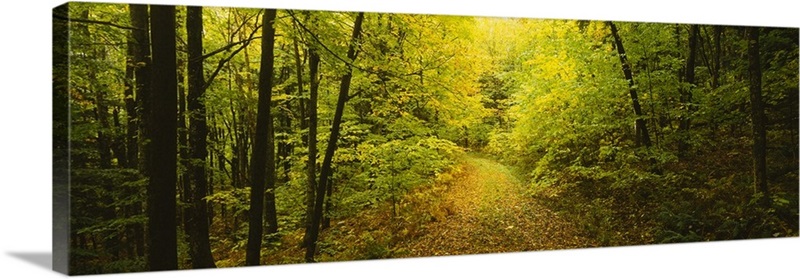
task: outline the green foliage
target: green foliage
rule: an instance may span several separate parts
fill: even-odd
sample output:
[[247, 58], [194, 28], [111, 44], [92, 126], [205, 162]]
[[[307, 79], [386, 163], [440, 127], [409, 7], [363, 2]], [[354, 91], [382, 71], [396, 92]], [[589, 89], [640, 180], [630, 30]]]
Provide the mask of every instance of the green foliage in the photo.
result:
[[434, 138], [415, 138], [403, 140], [393, 140], [377, 145], [370, 143], [363, 143], [358, 146], [356, 155], [358, 164], [354, 167], [359, 170], [342, 190], [342, 199], [336, 202], [340, 212], [352, 212], [366, 206], [376, 205], [384, 201], [389, 201], [395, 209], [407, 193], [416, 187], [430, 184], [453, 167], [457, 157], [463, 151], [450, 141]]
[[[325, 216], [334, 220], [331, 229], [322, 233], [318, 249], [325, 259], [375, 259], [406, 255], [395, 245], [426, 233], [426, 225], [449, 220], [453, 199], [445, 198], [460, 182], [465, 151], [489, 153], [519, 172], [532, 200], [548, 205], [579, 230], [581, 235], [601, 245], [617, 245], [791, 236], [798, 234], [798, 118], [798, 46], [796, 29], [763, 28], [761, 43], [764, 101], [766, 105], [769, 194], [755, 193], [751, 184], [752, 142], [746, 38], [742, 28], [702, 26], [695, 85], [684, 81], [689, 26], [680, 24], [618, 23], [643, 115], [635, 116], [628, 87], [608, 25], [603, 22], [458, 17], [394, 14], [366, 14], [356, 61], [346, 60], [354, 13], [343, 12], [278, 11], [276, 26], [272, 114], [276, 151], [276, 203], [280, 232], [264, 238], [266, 262], [299, 262], [293, 251], [305, 226], [308, 146], [317, 146], [316, 166], [324, 161], [343, 73], [353, 72], [333, 159], [332, 193], [326, 197]], [[71, 262], [79, 274], [134, 271], [146, 269], [138, 241], [144, 239], [147, 178], [122, 160], [128, 149], [147, 143], [133, 121], [137, 106], [129, 112], [125, 92], [139, 77], [131, 77], [127, 70], [129, 30], [106, 24], [71, 23], [69, 99], [71, 112], [72, 222]], [[242, 265], [247, 239], [251, 161], [257, 111], [258, 58], [261, 52], [259, 9], [209, 8], [203, 12], [204, 77], [208, 85], [203, 97], [207, 110], [209, 155], [203, 160], [182, 160], [189, 165], [205, 166], [210, 192], [204, 199], [211, 213], [211, 247], [218, 267]], [[70, 17], [130, 26], [126, 4], [70, 4]], [[317, 140], [308, 143], [310, 86], [309, 65], [311, 50], [320, 55]], [[179, 166], [180, 219], [193, 209], [185, 202], [192, 186], [185, 165]], [[186, 232], [179, 228], [179, 260], [182, 268], [191, 267]], [[643, 144], [636, 120], [644, 120], [653, 145]], [[504, 199], [497, 191], [478, 198], [490, 206]], [[687, 141], [689, 154], [678, 157], [678, 144]], [[350, 226], [365, 214], [374, 223]], [[480, 220], [480, 225], [501, 226], [500, 220]], [[681, 93], [692, 93], [692, 102], [681, 101]], [[685, 118], [690, 124], [686, 132], [678, 128]], [[186, 64], [185, 51], [179, 50], [178, 61]], [[185, 39], [185, 28], [180, 28], [179, 43]], [[184, 111], [183, 120], [194, 112]]]
[[384, 235], [379, 235], [377, 240], [373, 234], [368, 232], [362, 235], [363, 240], [364, 238], [365, 246], [362, 253], [366, 259], [378, 259], [389, 258], [392, 253], [391, 249], [387, 247], [388, 245], [388, 238]]
[[206, 197], [205, 200], [213, 204], [220, 206], [222, 210], [230, 212], [234, 215], [238, 215], [245, 214], [249, 208], [249, 204], [250, 190], [249, 186], [242, 188], [225, 190], [216, 192]]

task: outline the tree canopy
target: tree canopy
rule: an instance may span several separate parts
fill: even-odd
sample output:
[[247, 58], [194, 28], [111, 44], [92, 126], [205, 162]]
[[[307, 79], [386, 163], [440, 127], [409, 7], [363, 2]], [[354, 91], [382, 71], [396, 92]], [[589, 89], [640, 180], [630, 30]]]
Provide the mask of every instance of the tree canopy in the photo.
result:
[[[53, 125], [69, 125], [70, 195], [70, 274], [84, 274], [513, 251], [798, 236], [798, 29], [574, 20], [469, 17], [432, 15], [83, 3], [72, 3], [54, 11], [53, 22], [69, 33], [68, 46], [54, 45], [54, 53], [67, 60], [54, 61], [55, 97], [69, 102], [69, 117]], [[464, 247], [453, 241], [487, 244]]]

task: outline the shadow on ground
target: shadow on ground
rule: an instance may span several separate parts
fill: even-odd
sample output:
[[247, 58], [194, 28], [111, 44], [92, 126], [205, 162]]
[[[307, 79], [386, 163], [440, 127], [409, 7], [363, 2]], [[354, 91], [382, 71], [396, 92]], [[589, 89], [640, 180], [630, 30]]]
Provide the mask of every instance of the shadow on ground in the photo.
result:
[[30, 263], [34, 265], [48, 270], [52, 269], [52, 252], [8, 252], [8, 255]]

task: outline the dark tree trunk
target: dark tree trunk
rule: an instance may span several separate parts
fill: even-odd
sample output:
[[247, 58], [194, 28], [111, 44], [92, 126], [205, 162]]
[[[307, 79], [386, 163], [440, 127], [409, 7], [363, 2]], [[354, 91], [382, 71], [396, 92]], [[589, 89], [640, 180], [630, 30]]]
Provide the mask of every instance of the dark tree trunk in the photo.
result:
[[317, 140], [317, 112], [318, 90], [319, 86], [318, 73], [320, 58], [314, 49], [309, 49], [310, 54], [309, 65], [310, 88], [308, 105], [307, 106], [309, 119], [308, 122], [308, 136], [307, 140], [308, 146], [307, 170], [306, 205], [306, 209], [305, 222], [306, 232], [304, 236], [303, 247], [307, 247], [311, 241], [311, 234], [309, 233], [313, 227], [312, 219], [314, 212], [314, 208], [316, 184]]
[[764, 104], [762, 100], [762, 75], [760, 59], [759, 31], [759, 27], [748, 27], [746, 32], [748, 41], [747, 51], [748, 55], [749, 89], [750, 93], [751, 109], [753, 141], [753, 157], [754, 189], [755, 193], [762, 195], [761, 199], [762, 205], [769, 206], [769, 192], [767, 180], [766, 151], [766, 119], [764, 111]]
[[267, 146], [266, 163], [266, 168], [264, 171], [265, 176], [264, 201], [264, 225], [265, 234], [269, 235], [270, 239], [277, 230], [277, 214], [275, 200], [276, 171], [277, 167], [275, 156], [275, 127], [270, 108], [270, 112], [267, 118], [267, 137], [266, 142]]
[[265, 187], [269, 191], [268, 195], [272, 195], [274, 202], [274, 193], [266, 185], [268, 180], [273, 181], [272, 176], [266, 177], [269, 175], [267, 169], [271, 169], [274, 175], [274, 146], [269, 137], [270, 124], [271, 96], [274, 62], [274, 37], [275, 33], [274, 24], [277, 10], [267, 9], [263, 16], [262, 42], [261, 51], [262, 49], [258, 89], [259, 94], [256, 127], [251, 166], [251, 197], [249, 213], [249, 229], [246, 253], [246, 265], [253, 266], [260, 264], [260, 254], [263, 231], [262, 226], [262, 216], [264, 207]]
[[123, 167], [130, 168], [137, 168], [138, 164], [138, 144], [137, 140], [138, 128], [138, 115], [136, 109], [136, 100], [134, 95], [135, 83], [135, 72], [136, 68], [135, 63], [135, 53], [136, 43], [132, 32], [127, 39], [126, 67], [125, 78], [124, 100], [127, 117], [126, 128], [126, 138], [125, 143], [127, 155], [127, 164]]
[[[108, 121], [108, 110], [104, 96], [105, 94], [101, 89], [94, 92], [96, 94], [95, 103], [95, 112], [96, 118], [99, 124], [100, 128], [97, 134], [97, 145], [99, 152], [99, 164], [100, 168], [106, 169], [111, 167], [111, 161], [112, 157], [111, 148], [111, 128]], [[90, 79], [95, 80], [93, 73], [90, 73]]]
[[695, 71], [697, 51], [697, 43], [699, 35], [699, 25], [691, 25], [689, 36], [689, 54], [686, 62], [684, 80], [687, 84], [688, 88], [684, 86], [681, 86], [680, 95], [680, 100], [683, 111], [679, 119], [679, 125], [678, 132], [679, 136], [678, 147], [678, 158], [685, 158], [689, 148], [690, 134], [690, 119], [693, 111], [692, 98], [692, 90], [695, 85]]
[[125, 168], [128, 166], [127, 153], [125, 148], [126, 138], [125, 136], [119, 133], [119, 131], [123, 131], [124, 129], [121, 124], [120, 119], [120, 107], [114, 106], [112, 109], [112, 129], [110, 133], [112, 139], [111, 142], [111, 149], [115, 156], [117, 160], [117, 167], [121, 168]]
[[651, 147], [651, 140], [644, 120], [644, 116], [639, 102], [638, 95], [634, 82], [630, 65], [627, 59], [626, 53], [616, 27], [614, 23], [609, 21], [608, 24], [610, 27], [613, 35], [625, 78], [628, 82], [629, 87], [629, 91], [632, 101], [635, 114], [637, 117], [635, 121], [636, 127], [638, 129], [641, 136], [641, 142], [647, 147]]
[[151, 144], [147, 151], [151, 153], [150, 179], [147, 191], [148, 201], [147, 214], [149, 222], [148, 229], [148, 241], [149, 245], [148, 264], [151, 270], [177, 270], [176, 197], [177, 163], [177, 82], [175, 6], [152, 5], [151, 8], [153, 29], [152, 34], [153, 51], [152, 56], [152, 109], [150, 113], [149, 133]]
[[[278, 144], [278, 159], [276, 168], [282, 168], [282, 172], [279, 181], [281, 185], [289, 181], [289, 177], [291, 169], [291, 162], [290, 157], [293, 146], [288, 135], [293, 134], [292, 126], [291, 101], [284, 102], [285, 108], [279, 110], [278, 118], [279, 118], [280, 127], [279, 131], [281, 135]], [[292, 88], [288, 85], [285, 89], [285, 94], [289, 96], [292, 92]], [[287, 66], [287, 79], [290, 71]]]
[[191, 200], [191, 187], [190, 178], [188, 142], [188, 130], [186, 120], [186, 90], [182, 81], [185, 74], [184, 69], [185, 61], [180, 56], [177, 62], [179, 82], [178, 87], [178, 137], [179, 161], [182, 171], [179, 175], [178, 179], [179, 187], [179, 196], [181, 203], [178, 213], [183, 226], [184, 231], [188, 233], [189, 229], [189, 215]]
[[712, 89], [717, 89], [719, 86], [719, 79], [721, 71], [721, 54], [722, 52], [721, 43], [723, 26], [714, 26], [713, 29], [714, 42], [713, 63], [712, 79], [711, 83]]
[[[104, 169], [111, 168], [111, 162], [112, 158], [111, 149], [111, 128], [108, 121], [108, 108], [105, 99], [105, 87], [97, 81], [95, 69], [90, 67], [87, 74], [90, 82], [89, 87], [90, 93], [94, 93], [95, 101], [94, 116], [99, 125], [96, 138], [96, 145], [99, 156], [99, 168]], [[113, 185], [105, 183], [102, 186], [106, 194], [101, 197], [103, 207], [101, 210], [101, 215], [104, 220], [110, 222], [116, 218], [116, 212], [112, 205], [114, 201], [112, 196], [109, 194], [113, 192]], [[112, 256], [112, 260], [117, 260], [119, 252], [119, 237], [112, 237], [104, 238], [102, 248]], [[103, 59], [104, 52], [95, 48], [90, 48], [92, 56], [96, 59]], [[80, 30], [81, 35], [87, 38], [92, 38], [88, 25], [84, 25]], [[81, 15], [82, 19], [89, 20], [90, 11], [87, 9]]]
[[148, 167], [150, 152], [146, 149], [150, 145], [148, 141], [148, 130], [145, 126], [149, 123], [150, 103], [150, 89], [151, 70], [150, 29], [148, 5], [130, 4], [129, 7], [131, 20], [132, 24], [136, 29], [132, 31], [132, 36], [134, 40], [134, 55], [135, 76], [137, 112], [139, 129], [139, 136], [137, 139], [139, 143], [139, 149], [138, 168], [144, 175], [148, 175], [149, 165]]
[[[722, 52], [722, 48], [721, 44], [723, 27], [721, 26], [713, 26], [713, 37], [714, 45], [712, 53], [711, 89], [714, 91], [720, 87], [721, 60]], [[711, 140], [716, 142], [717, 138], [717, 134], [719, 130], [719, 120], [712, 118], [710, 122], [712, 126], [711, 133]]]
[[[306, 104], [307, 102], [303, 95], [304, 95], [303, 78], [303, 72], [302, 65], [305, 58], [301, 59], [297, 38], [293, 42], [295, 63], [297, 82], [297, 89], [298, 103], [300, 115], [300, 121], [299, 125], [301, 130], [305, 130], [308, 126]], [[303, 138], [304, 142], [307, 138]], [[303, 143], [307, 145], [307, 142]], [[304, 55], [308, 54], [306, 52]]]
[[[277, 119], [272, 123], [277, 125], [274, 130], [270, 134], [274, 136], [274, 140], [277, 145], [277, 157], [275, 161], [276, 165], [276, 185], [282, 185], [289, 181], [289, 175], [291, 164], [289, 159], [292, 147], [288, 135], [292, 134], [291, 121], [291, 100], [287, 100], [275, 103], [275, 115]], [[288, 64], [281, 68], [279, 79], [275, 84], [288, 83], [291, 73], [291, 69]], [[283, 93], [288, 96], [292, 94], [293, 88], [290, 84], [283, 88]], [[278, 169], [282, 169], [281, 174], [277, 175]]]
[[[98, 81], [96, 75], [96, 69], [90, 66], [87, 73], [90, 84], [89, 85], [90, 93], [94, 95], [94, 115], [96, 120], [99, 125], [99, 129], [97, 129], [96, 141], [96, 145], [99, 157], [99, 167], [103, 169], [107, 169], [111, 167], [112, 156], [111, 149], [111, 129], [108, 120], [108, 110], [107, 103], [105, 99], [106, 90], [105, 86]], [[103, 51], [99, 50], [95, 47], [90, 47], [90, 55], [95, 59], [103, 59], [105, 55]], [[89, 38], [93, 38], [88, 25], [84, 25], [79, 31], [81, 35]], [[89, 20], [90, 10], [88, 9], [81, 13], [80, 17], [85, 20]]]
[[322, 230], [326, 229], [330, 227], [331, 219], [330, 217], [332, 209], [332, 200], [331, 200], [333, 189], [333, 181], [332, 177], [327, 180], [325, 187], [325, 195], [328, 199], [325, 199], [325, 203], [321, 227]]
[[203, 75], [203, 45], [202, 40], [203, 24], [202, 17], [203, 13], [202, 7], [190, 6], [187, 10], [186, 26], [187, 30], [188, 68], [188, 106], [190, 126], [189, 134], [190, 170], [193, 187], [191, 198], [188, 233], [190, 241], [190, 252], [193, 268], [212, 268], [216, 267], [211, 251], [209, 240], [208, 210], [205, 198], [208, 193], [208, 181], [206, 176], [207, 144], [208, 130], [207, 126], [204, 87], [205, 83]]
[[[148, 131], [145, 126], [149, 120], [150, 103], [149, 105], [151, 70], [151, 58], [149, 29], [149, 14], [147, 5], [129, 4], [129, 11], [132, 26], [137, 28], [131, 32], [132, 45], [129, 45], [132, 49], [134, 72], [135, 100], [136, 110], [132, 113], [136, 118], [136, 144], [137, 156], [129, 158], [132, 167], [136, 168], [145, 176], [149, 175], [148, 170], [148, 160], [150, 153], [146, 150], [149, 144], [146, 140]], [[145, 236], [146, 234], [144, 225], [140, 223], [134, 225], [134, 241], [136, 244], [137, 256], [145, 256], [146, 243]], [[143, 213], [143, 203], [136, 203], [132, 205], [134, 212]]]
[[[313, 262], [316, 249], [316, 244], [318, 237], [325, 199], [325, 188], [332, 175], [332, 161], [340, 131], [340, 127], [344, 110], [344, 106], [348, 98], [350, 84], [352, 77], [352, 68], [347, 64], [347, 69], [341, 80], [340, 89], [330, 135], [323, 162], [320, 173], [320, 181], [317, 186], [316, 193], [314, 211], [312, 218], [312, 223], [311, 230], [306, 233], [310, 234], [309, 243], [306, 248], [305, 260], [308, 262]], [[356, 57], [356, 49], [361, 33], [361, 29], [364, 16], [363, 12], [358, 14], [354, 24], [354, 27], [347, 53], [347, 57], [349, 61], [354, 61]]]

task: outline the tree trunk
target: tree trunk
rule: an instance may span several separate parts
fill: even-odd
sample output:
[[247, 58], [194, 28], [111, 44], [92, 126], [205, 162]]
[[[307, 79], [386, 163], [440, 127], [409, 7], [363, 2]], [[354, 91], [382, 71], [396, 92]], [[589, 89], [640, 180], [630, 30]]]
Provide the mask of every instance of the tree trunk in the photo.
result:
[[310, 233], [313, 227], [312, 219], [314, 212], [315, 192], [316, 186], [317, 142], [317, 112], [318, 90], [319, 86], [318, 73], [320, 58], [316, 51], [309, 48], [310, 55], [309, 64], [309, 73], [310, 83], [309, 100], [307, 106], [309, 119], [307, 124], [308, 126], [308, 136], [307, 140], [308, 148], [307, 170], [306, 205], [306, 209], [305, 222], [306, 232], [304, 236], [303, 247], [307, 247], [311, 242]]
[[[108, 122], [108, 108], [105, 99], [105, 87], [97, 81], [95, 69], [88, 68], [89, 88], [90, 93], [94, 95], [95, 100], [94, 116], [99, 126], [97, 130], [96, 145], [99, 157], [99, 168], [103, 169], [107, 169], [111, 168], [111, 128]], [[103, 206], [101, 214], [103, 220], [110, 222], [116, 218], [115, 208], [112, 205], [114, 201], [111, 195], [114, 186], [103, 182], [102, 187], [106, 194], [101, 197]], [[103, 249], [112, 256], [112, 260], [117, 260], [119, 252], [119, 238], [117, 236], [104, 238], [103, 245]], [[104, 52], [92, 46], [90, 53], [94, 59], [104, 59]], [[84, 25], [79, 31], [81, 35], [88, 38], [92, 38], [88, 25]], [[90, 10], [86, 9], [81, 15], [82, 19], [89, 20]]]
[[149, 222], [148, 229], [148, 241], [149, 245], [148, 264], [151, 270], [177, 270], [176, 197], [177, 163], [177, 82], [175, 6], [153, 5], [151, 9], [152, 15], [152, 37], [153, 48], [152, 59], [152, 109], [149, 116], [152, 122], [147, 125], [151, 142], [148, 150], [151, 154], [150, 180], [148, 187], [148, 201], [147, 214]]
[[[291, 164], [289, 159], [292, 147], [290, 143], [288, 135], [292, 134], [291, 121], [291, 100], [285, 100], [276, 103], [274, 108], [276, 119], [272, 124], [277, 124], [274, 129], [270, 134], [274, 136], [274, 141], [277, 146], [277, 156], [275, 161], [276, 167], [276, 185], [282, 185], [289, 181], [289, 175]], [[275, 84], [288, 83], [291, 73], [291, 69], [288, 64], [281, 67], [279, 78]], [[282, 92], [287, 96], [291, 95], [294, 88], [290, 85], [285, 85]], [[282, 169], [281, 174], [277, 175], [278, 169]]]
[[723, 26], [713, 26], [714, 45], [713, 64], [712, 78], [711, 85], [712, 89], [717, 89], [719, 86], [719, 80], [721, 69], [721, 53], [722, 51], [721, 44]]
[[611, 29], [619, 56], [623, 72], [629, 86], [629, 91], [632, 101], [635, 114], [637, 117], [635, 121], [636, 128], [639, 129], [641, 137], [641, 142], [647, 147], [651, 147], [651, 140], [646, 125], [640, 104], [638, 98], [638, 94], [634, 82], [631, 69], [620, 37], [617, 29], [614, 23], [609, 21], [608, 24]]
[[119, 133], [119, 131], [123, 131], [124, 129], [121, 124], [120, 119], [120, 106], [112, 106], [112, 130], [110, 131], [111, 141], [111, 149], [115, 156], [117, 160], [117, 167], [121, 168], [125, 168], [128, 166], [127, 153], [125, 146], [127, 137]]
[[[292, 123], [291, 107], [292, 102], [288, 100], [284, 102], [285, 107], [283, 109], [279, 109], [278, 113], [279, 131], [281, 135], [278, 144], [278, 159], [276, 168], [282, 168], [282, 172], [279, 181], [281, 186], [290, 180], [291, 162], [290, 158], [293, 147], [290, 140], [289, 135], [293, 134]], [[291, 94], [293, 88], [288, 85], [285, 89], [285, 93], [287, 96]], [[291, 69], [286, 68], [287, 76], [287, 80]]]
[[332, 209], [332, 200], [331, 200], [333, 188], [333, 181], [332, 176], [327, 182], [325, 186], [325, 196], [328, 198], [325, 201], [324, 211], [322, 216], [322, 220], [321, 229], [324, 230], [330, 227], [331, 218], [330, 217]]
[[692, 90], [695, 85], [695, 70], [697, 51], [697, 43], [699, 35], [699, 25], [691, 25], [689, 37], [689, 53], [685, 69], [684, 81], [688, 84], [688, 89], [684, 86], [680, 86], [680, 100], [683, 111], [679, 119], [679, 124], [678, 133], [679, 137], [678, 146], [678, 158], [685, 158], [689, 148], [690, 134], [690, 119], [693, 111], [692, 98]]
[[216, 268], [211, 251], [209, 240], [209, 231], [207, 203], [205, 199], [208, 193], [208, 181], [206, 177], [207, 143], [208, 130], [207, 123], [204, 91], [205, 83], [203, 75], [203, 51], [202, 34], [203, 30], [202, 7], [196, 6], [189, 6], [187, 10], [186, 26], [187, 32], [188, 68], [188, 96], [187, 96], [190, 126], [189, 135], [189, 144], [191, 181], [194, 186], [192, 191], [189, 221], [190, 252], [192, 259], [193, 268]]
[[[307, 113], [306, 104], [306, 100], [303, 95], [304, 95], [303, 80], [303, 72], [302, 65], [305, 58], [301, 59], [298, 43], [297, 39], [293, 39], [293, 43], [296, 72], [297, 82], [297, 89], [298, 103], [300, 115], [300, 121], [299, 125], [301, 130], [304, 130], [308, 128], [308, 122], [306, 114]], [[303, 55], [307, 55], [306, 51]], [[308, 140], [305, 137], [304, 140]], [[304, 144], [308, 144], [305, 141]]]
[[[110, 134], [111, 130], [108, 120], [108, 110], [107, 103], [105, 99], [106, 89], [97, 79], [95, 68], [89, 67], [87, 73], [89, 82], [89, 93], [94, 95], [94, 115], [99, 126], [96, 137], [96, 147], [98, 152], [99, 158], [98, 164], [101, 169], [107, 169], [111, 167], [111, 162], [112, 158], [111, 151], [111, 138]], [[99, 50], [95, 47], [90, 47], [90, 55], [95, 59], [104, 60], [104, 51]], [[88, 38], [93, 38], [88, 25], [84, 25], [79, 31], [79, 34]], [[85, 20], [89, 20], [90, 10], [88, 9], [81, 13], [80, 17]]]
[[177, 75], [181, 81], [179, 81], [178, 86], [178, 147], [179, 163], [182, 170], [178, 177], [179, 191], [179, 196], [181, 203], [178, 213], [183, 226], [184, 232], [189, 232], [189, 221], [191, 198], [191, 189], [190, 176], [188, 142], [188, 129], [186, 121], [186, 90], [182, 81], [185, 74], [184, 69], [185, 60], [179, 57], [177, 63]]
[[134, 73], [135, 77], [137, 111], [139, 130], [139, 149], [138, 168], [144, 175], [148, 175], [149, 167], [149, 157], [151, 153], [146, 149], [149, 145], [148, 138], [148, 129], [145, 127], [149, 124], [150, 102], [150, 89], [151, 70], [150, 29], [148, 5], [130, 4], [129, 9], [132, 24], [136, 29], [132, 31], [132, 36], [134, 40], [134, 63], [135, 69]]
[[138, 115], [136, 111], [136, 103], [134, 94], [135, 84], [135, 72], [136, 68], [135, 61], [135, 54], [136, 42], [133, 36], [133, 30], [127, 39], [125, 82], [124, 97], [125, 108], [127, 116], [126, 129], [126, 138], [125, 142], [127, 155], [127, 164], [123, 167], [130, 168], [136, 168], [138, 164], [138, 145], [137, 141], [138, 125]]
[[264, 203], [265, 233], [271, 238], [277, 231], [277, 213], [275, 199], [276, 174], [277, 166], [275, 157], [275, 125], [270, 108], [266, 117], [267, 121], [267, 128], [266, 149], [267, 147], [265, 176]]
[[263, 21], [260, 69], [258, 89], [259, 94], [256, 127], [256, 135], [253, 148], [251, 167], [251, 197], [249, 213], [249, 229], [246, 253], [246, 265], [251, 266], [259, 265], [262, 235], [262, 215], [264, 207], [265, 187], [267, 176], [265, 172], [269, 167], [274, 174], [274, 165], [268, 157], [274, 156], [272, 143], [268, 134], [271, 120], [270, 113], [272, 84], [274, 65], [274, 23], [276, 16], [276, 9], [267, 9], [263, 16]]
[[760, 62], [759, 27], [747, 27], [748, 48], [747, 46], [748, 58], [749, 86], [751, 106], [752, 127], [753, 139], [753, 161], [754, 183], [754, 193], [762, 195], [761, 200], [762, 205], [769, 206], [769, 192], [767, 180], [766, 151], [766, 119], [764, 111], [764, 104], [762, 100], [762, 75]]
[[[332, 175], [332, 158], [336, 149], [336, 144], [339, 136], [341, 123], [344, 110], [344, 106], [348, 98], [350, 84], [352, 77], [352, 69], [348, 64], [346, 72], [342, 77], [340, 85], [340, 89], [328, 144], [320, 173], [320, 180], [316, 190], [314, 213], [312, 217], [312, 223], [311, 230], [306, 232], [309, 234], [309, 243], [306, 248], [305, 260], [313, 263], [323, 210], [325, 198], [325, 188]], [[354, 24], [354, 27], [347, 53], [347, 57], [349, 61], [354, 61], [356, 57], [356, 49], [361, 33], [361, 28], [364, 16], [363, 12], [358, 14]]]

